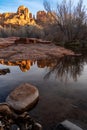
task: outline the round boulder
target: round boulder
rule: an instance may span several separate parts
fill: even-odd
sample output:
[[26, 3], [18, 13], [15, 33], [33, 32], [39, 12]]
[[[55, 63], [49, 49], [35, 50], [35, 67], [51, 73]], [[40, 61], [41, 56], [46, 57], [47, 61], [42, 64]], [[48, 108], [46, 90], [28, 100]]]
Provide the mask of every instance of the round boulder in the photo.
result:
[[39, 93], [38, 89], [34, 86], [27, 83], [23, 84], [19, 86], [14, 90], [10, 93], [6, 99], [7, 104], [11, 107], [16, 111], [21, 112], [25, 112], [23, 111], [29, 110], [33, 108], [37, 102], [39, 98]]

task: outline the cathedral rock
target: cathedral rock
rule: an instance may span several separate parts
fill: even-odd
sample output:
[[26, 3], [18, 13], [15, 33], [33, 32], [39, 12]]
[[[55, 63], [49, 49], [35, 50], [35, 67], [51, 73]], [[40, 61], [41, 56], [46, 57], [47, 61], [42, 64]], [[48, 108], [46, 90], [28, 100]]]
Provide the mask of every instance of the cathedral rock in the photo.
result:
[[0, 14], [0, 25], [3, 26], [7, 26], [12, 25], [13, 26], [17, 25], [21, 26], [28, 25], [35, 25], [36, 24], [34, 18], [33, 19], [32, 14], [29, 10], [29, 9], [24, 6], [19, 6], [19, 7], [16, 13], [4, 13]]

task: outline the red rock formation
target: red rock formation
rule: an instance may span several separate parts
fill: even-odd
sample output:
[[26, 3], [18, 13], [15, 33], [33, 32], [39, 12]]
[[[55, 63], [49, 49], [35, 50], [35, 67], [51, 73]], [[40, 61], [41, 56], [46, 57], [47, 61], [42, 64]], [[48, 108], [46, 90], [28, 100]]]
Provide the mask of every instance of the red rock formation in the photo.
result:
[[32, 14], [29, 10], [29, 9], [24, 6], [20, 6], [17, 11], [16, 13], [6, 13], [0, 14], [0, 25], [4, 26], [5, 25], [14, 25], [12, 26], [17, 25], [22, 25], [20, 26], [24, 25], [22, 26], [27, 25], [35, 25], [35, 21], [32, 17]]
[[47, 20], [47, 13], [44, 11], [38, 11], [37, 14], [37, 21], [41, 22], [39, 21], [44, 22]]
[[54, 12], [49, 13], [51, 12], [39, 11], [37, 13], [37, 22], [49, 22], [49, 21], [53, 23], [55, 21], [55, 17], [56, 13]]
[[23, 19], [28, 20], [29, 18], [29, 9], [24, 6], [20, 6], [17, 11], [17, 13], [19, 16], [23, 16]]

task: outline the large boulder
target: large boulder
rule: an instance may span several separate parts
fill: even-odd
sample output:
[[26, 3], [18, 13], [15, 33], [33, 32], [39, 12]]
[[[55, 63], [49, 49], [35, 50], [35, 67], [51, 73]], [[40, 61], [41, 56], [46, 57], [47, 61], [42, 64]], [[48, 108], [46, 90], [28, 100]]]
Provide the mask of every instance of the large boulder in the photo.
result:
[[13, 109], [18, 112], [23, 112], [27, 110], [29, 110], [34, 107], [37, 102], [39, 98], [39, 94], [38, 89], [34, 86], [27, 83], [23, 84], [18, 87], [10, 93], [6, 99], [7, 104]]

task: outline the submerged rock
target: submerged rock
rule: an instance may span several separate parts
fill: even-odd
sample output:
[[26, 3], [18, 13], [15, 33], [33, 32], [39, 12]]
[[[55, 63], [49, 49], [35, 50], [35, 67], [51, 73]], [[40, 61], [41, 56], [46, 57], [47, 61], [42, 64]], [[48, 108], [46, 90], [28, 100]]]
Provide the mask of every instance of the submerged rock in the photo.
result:
[[23, 112], [30, 109], [34, 107], [34, 106], [37, 102], [39, 98], [39, 93], [37, 88], [32, 85], [31, 85], [27, 83], [26, 83], [24, 84], [23, 84], [18, 87], [10, 93], [6, 99], [7, 104], [11, 107], [13, 108], [11, 109], [15, 109], [14, 110], [19, 112]]
[[57, 126], [55, 130], [84, 130], [75, 124], [67, 120], [66, 120], [64, 121], [58, 125]]

